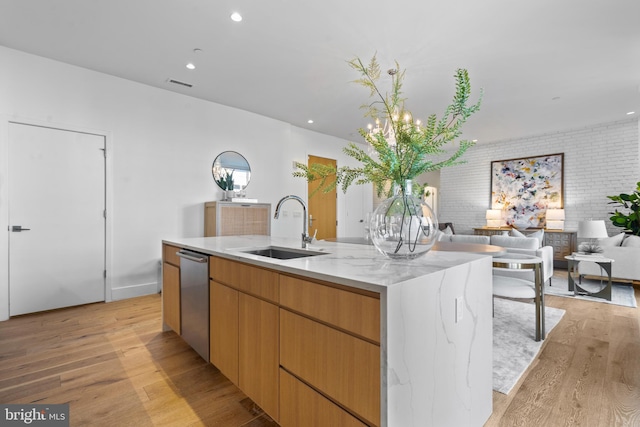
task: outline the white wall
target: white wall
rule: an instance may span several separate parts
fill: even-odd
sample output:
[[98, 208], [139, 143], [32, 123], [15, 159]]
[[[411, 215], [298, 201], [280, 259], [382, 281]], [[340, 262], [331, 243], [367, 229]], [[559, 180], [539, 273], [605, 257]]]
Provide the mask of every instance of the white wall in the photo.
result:
[[610, 235], [622, 232], [620, 228], [613, 227], [608, 220], [611, 209], [606, 196], [633, 191], [640, 180], [640, 151], [639, 123], [637, 118], [507, 141], [478, 144], [464, 154], [465, 164], [440, 170], [440, 220], [453, 222], [456, 232], [462, 234], [473, 234], [472, 228], [486, 225], [485, 212], [490, 206], [490, 162], [499, 160], [560, 153], [564, 153], [564, 187], [565, 229], [577, 229], [578, 221], [585, 219], [604, 219]]
[[[0, 47], [0, 215], [1, 226], [8, 225], [7, 162], [7, 122], [11, 120], [94, 131], [108, 136], [110, 174], [108, 181], [111, 253], [108, 268], [107, 299], [118, 299], [157, 291], [161, 239], [176, 237], [194, 237], [203, 235], [203, 202], [222, 199], [222, 191], [217, 188], [211, 176], [211, 164], [219, 153], [226, 150], [238, 151], [246, 157], [252, 168], [252, 180], [247, 189], [247, 196], [274, 205], [283, 195], [294, 194], [306, 197], [306, 180], [291, 177], [293, 160], [305, 162], [308, 154], [335, 158], [339, 165], [354, 161], [341, 152], [347, 141], [294, 127], [289, 124], [240, 110], [155, 88], [17, 51]], [[364, 210], [371, 210], [371, 188], [359, 186], [350, 188], [346, 196], [341, 193], [338, 200], [339, 236], [359, 234], [354, 228], [362, 226], [355, 220], [362, 212], [349, 213], [345, 208], [347, 198], [365, 201]], [[5, 232], [0, 239], [0, 319], [8, 318], [8, 237]], [[289, 215], [289, 220], [272, 220], [272, 235], [299, 237], [301, 229], [300, 219]], [[287, 209], [298, 209], [293, 203], [287, 202]]]

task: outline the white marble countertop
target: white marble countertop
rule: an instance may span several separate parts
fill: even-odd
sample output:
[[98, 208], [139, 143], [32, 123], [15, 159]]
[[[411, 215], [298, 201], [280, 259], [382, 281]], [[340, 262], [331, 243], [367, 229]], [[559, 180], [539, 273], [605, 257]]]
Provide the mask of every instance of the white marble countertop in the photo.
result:
[[163, 242], [199, 252], [231, 259], [279, 271], [332, 282], [363, 289], [380, 292], [389, 287], [478, 259], [486, 255], [456, 252], [432, 251], [423, 256], [413, 260], [391, 260], [378, 253], [374, 246], [323, 241], [314, 241], [306, 250], [328, 253], [323, 255], [284, 260], [244, 253], [243, 250], [272, 246], [301, 249], [301, 242], [297, 239], [262, 236], [222, 236], [220, 237], [208, 237], [165, 239]]

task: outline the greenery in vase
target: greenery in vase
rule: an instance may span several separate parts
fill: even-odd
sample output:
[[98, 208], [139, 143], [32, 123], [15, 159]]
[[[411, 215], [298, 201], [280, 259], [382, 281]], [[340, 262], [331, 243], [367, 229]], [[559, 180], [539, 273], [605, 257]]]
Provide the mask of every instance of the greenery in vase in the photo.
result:
[[640, 182], [638, 182], [636, 188], [633, 193], [629, 194], [624, 193], [614, 196], [608, 196], [606, 197], [613, 201], [608, 203], [630, 210], [628, 213], [621, 212], [616, 208], [614, 212], [611, 212], [612, 216], [610, 218], [614, 226], [622, 228], [632, 233], [633, 235], [640, 236]]
[[402, 84], [405, 74], [404, 70], [400, 71], [399, 64], [395, 63], [396, 69], [388, 71], [392, 78], [391, 92], [383, 95], [377, 85], [381, 75], [380, 67], [374, 55], [367, 66], [358, 58], [349, 61], [349, 65], [361, 74], [355, 82], [369, 89], [374, 101], [360, 107], [366, 110], [365, 117], [370, 117], [378, 123], [385, 122], [390, 130], [386, 136], [382, 131], [359, 129], [359, 133], [373, 149], [374, 153], [370, 154], [355, 144], [350, 142], [343, 152], [361, 163], [359, 167], [344, 166], [339, 168], [318, 164], [307, 165], [300, 163], [296, 163], [297, 170], [292, 175], [312, 181], [321, 180], [317, 189], [327, 192], [340, 185], [344, 193], [351, 184], [359, 185], [373, 182], [379, 197], [386, 191], [388, 196], [392, 196], [393, 184], [399, 185], [404, 193], [406, 180], [412, 180], [423, 173], [462, 163], [459, 159], [474, 143], [466, 140], [461, 141], [457, 150], [446, 159], [436, 162], [431, 158], [445, 153], [444, 146], [458, 138], [462, 132], [462, 126], [471, 115], [479, 110], [482, 94], [476, 104], [468, 105], [471, 89], [467, 69], [458, 69], [455, 74], [456, 91], [452, 101], [439, 120], [434, 113], [423, 123], [414, 120], [412, 113], [404, 108], [405, 98], [402, 97]]

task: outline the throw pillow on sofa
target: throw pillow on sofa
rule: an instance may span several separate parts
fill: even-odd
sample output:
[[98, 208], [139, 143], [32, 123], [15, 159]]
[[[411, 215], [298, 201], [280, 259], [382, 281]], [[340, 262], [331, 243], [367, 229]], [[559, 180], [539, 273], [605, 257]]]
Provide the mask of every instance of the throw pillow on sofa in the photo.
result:
[[535, 250], [539, 249], [537, 239], [527, 238], [496, 235], [492, 235], [490, 241], [492, 245], [501, 246], [501, 247], [519, 249]]
[[622, 243], [625, 236], [625, 233], [620, 233], [620, 234], [606, 238], [598, 239], [598, 244], [603, 247], [621, 246]]
[[640, 236], [628, 235], [623, 241], [621, 246], [624, 247], [640, 247]]
[[543, 243], [544, 235], [544, 230], [539, 230], [533, 233], [526, 235], [519, 231], [515, 229], [511, 230], [511, 232], [512, 237], [527, 238], [533, 238], [537, 239], [538, 243], [538, 248], [542, 247]]

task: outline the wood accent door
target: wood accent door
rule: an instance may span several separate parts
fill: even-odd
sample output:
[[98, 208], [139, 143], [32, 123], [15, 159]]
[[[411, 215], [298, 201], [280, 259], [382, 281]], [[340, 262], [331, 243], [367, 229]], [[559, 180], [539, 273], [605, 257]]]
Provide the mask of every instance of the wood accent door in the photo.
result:
[[[308, 203], [309, 227], [309, 235], [313, 236], [317, 229], [316, 239], [336, 238], [337, 232], [337, 217], [336, 212], [337, 208], [336, 203], [337, 191], [334, 189], [327, 193], [319, 191], [309, 197]], [[335, 167], [337, 164], [336, 160], [309, 155], [308, 158], [308, 165], [315, 163], [330, 165]], [[308, 194], [311, 195], [319, 185], [319, 182], [308, 182]]]
[[366, 425], [331, 401], [284, 370], [280, 368], [280, 418], [279, 423], [281, 427], [324, 427], [329, 426], [352, 427], [365, 427]]
[[238, 377], [239, 373], [238, 358], [238, 332], [239, 326], [238, 321], [239, 295], [238, 291], [211, 280], [210, 283], [210, 361], [214, 365], [231, 381], [236, 385], [239, 385]]
[[275, 305], [243, 293], [239, 293], [239, 388], [277, 422], [279, 415], [279, 308]]
[[181, 335], [180, 286], [180, 259], [176, 254], [179, 248], [168, 245], [163, 245], [163, 265], [162, 304], [162, 312], [163, 324], [167, 327], [173, 330], [178, 334]]

